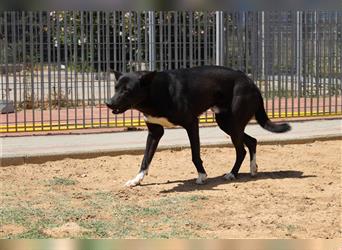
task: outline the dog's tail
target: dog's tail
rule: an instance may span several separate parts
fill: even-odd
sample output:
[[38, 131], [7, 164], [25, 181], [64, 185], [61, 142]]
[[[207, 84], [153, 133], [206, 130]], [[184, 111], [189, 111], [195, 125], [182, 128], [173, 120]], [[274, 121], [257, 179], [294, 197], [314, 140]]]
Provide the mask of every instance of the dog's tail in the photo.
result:
[[261, 95], [259, 91], [259, 98], [258, 108], [255, 114], [255, 117], [258, 123], [265, 129], [271, 132], [277, 133], [281, 133], [289, 131], [291, 129], [290, 125], [286, 123], [282, 123], [278, 124], [272, 122], [268, 117], [264, 107], [263, 100], [262, 96]]

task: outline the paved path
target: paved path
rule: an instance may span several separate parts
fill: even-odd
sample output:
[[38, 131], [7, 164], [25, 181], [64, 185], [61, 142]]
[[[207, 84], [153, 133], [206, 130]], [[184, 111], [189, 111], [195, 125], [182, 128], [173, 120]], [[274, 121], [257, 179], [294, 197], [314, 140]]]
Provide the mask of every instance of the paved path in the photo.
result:
[[[43, 162], [49, 160], [61, 159], [67, 157], [83, 158], [92, 157], [103, 155], [115, 155], [125, 153], [139, 153], [143, 152], [147, 135], [147, 131], [134, 131], [130, 132], [125, 132], [94, 134], [70, 135], [39, 136], [17, 137], [9, 137], [1, 138], [1, 154], [2, 166], [13, 164], [17, 165], [27, 162]], [[332, 120], [322, 120], [299, 122], [291, 122], [292, 129], [289, 133], [279, 134], [270, 133], [256, 124], [247, 125], [246, 132], [257, 139], [259, 144], [266, 143], [291, 143], [312, 141], [318, 139], [342, 139], [342, 119], [334, 119]], [[163, 137], [160, 142], [159, 149], [189, 147], [189, 143], [185, 129], [166, 129]], [[231, 145], [230, 139], [216, 126], [214, 127], [205, 127], [200, 129], [201, 145], [212, 146]]]

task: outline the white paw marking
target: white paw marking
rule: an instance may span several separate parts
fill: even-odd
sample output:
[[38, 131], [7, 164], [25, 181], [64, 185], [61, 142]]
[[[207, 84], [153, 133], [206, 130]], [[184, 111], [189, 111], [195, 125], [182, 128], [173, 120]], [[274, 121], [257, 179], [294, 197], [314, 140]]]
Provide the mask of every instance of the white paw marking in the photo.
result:
[[256, 176], [256, 175], [258, 171], [258, 167], [256, 163], [256, 154], [253, 154], [253, 157], [251, 162], [250, 163], [250, 172], [251, 176]]
[[196, 184], [204, 184], [204, 183], [207, 178], [207, 174], [202, 173], [198, 173], [198, 178], [196, 180]]
[[143, 179], [144, 177], [147, 173], [146, 169], [145, 171], [140, 172], [135, 178], [130, 180], [126, 182], [125, 186], [128, 187], [132, 187], [137, 185], [140, 184], [140, 183]]
[[230, 173], [225, 174], [224, 177], [226, 180], [235, 180], [236, 178], [234, 174], [230, 172]]

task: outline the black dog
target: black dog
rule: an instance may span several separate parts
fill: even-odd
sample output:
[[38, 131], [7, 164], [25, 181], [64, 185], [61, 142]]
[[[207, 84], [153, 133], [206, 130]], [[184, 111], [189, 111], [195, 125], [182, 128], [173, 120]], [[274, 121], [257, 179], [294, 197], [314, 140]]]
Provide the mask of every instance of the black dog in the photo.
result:
[[236, 161], [231, 171], [224, 176], [228, 181], [236, 178], [246, 153], [244, 143], [249, 150], [251, 163], [250, 167], [251, 175], [255, 175], [257, 171], [256, 158], [256, 139], [243, 132], [253, 115], [263, 128], [272, 132], [280, 133], [290, 130], [290, 126], [286, 123], [280, 124], [275, 124], [270, 121], [265, 111], [262, 96], [256, 85], [242, 72], [219, 66], [203, 66], [187, 69], [171, 70], [159, 72], [139, 72], [124, 74], [120, 76], [115, 87], [115, 95], [106, 103], [115, 115], [132, 108], [136, 109], [144, 114], [146, 123], [149, 131], [144, 155], [139, 174], [133, 179], [127, 182], [126, 186], [134, 186], [140, 183], [146, 174], [157, 147], [158, 143], [164, 132], [163, 126], [179, 125], [186, 129], [191, 144], [192, 160], [198, 172], [196, 183], [202, 184], [207, 176], [200, 157], [200, 147], [198, 117], [210, 107], [215, 113], [216, 121], [219, 127], [231, 137], [236, 150]]

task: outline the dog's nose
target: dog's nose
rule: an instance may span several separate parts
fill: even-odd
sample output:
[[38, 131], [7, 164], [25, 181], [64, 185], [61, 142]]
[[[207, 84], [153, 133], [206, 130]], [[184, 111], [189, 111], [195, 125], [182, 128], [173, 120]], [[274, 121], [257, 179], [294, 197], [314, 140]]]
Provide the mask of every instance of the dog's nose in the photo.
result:
[[106, 106], [109, 108], [113, 107], [112, 106], [111, 101], [109, 100], [107, 101], [105, 101]]

